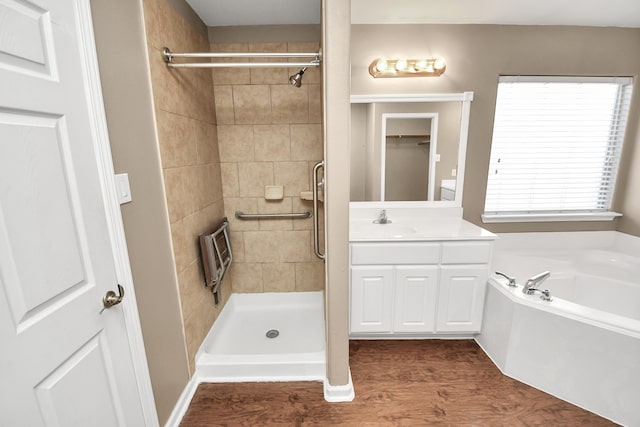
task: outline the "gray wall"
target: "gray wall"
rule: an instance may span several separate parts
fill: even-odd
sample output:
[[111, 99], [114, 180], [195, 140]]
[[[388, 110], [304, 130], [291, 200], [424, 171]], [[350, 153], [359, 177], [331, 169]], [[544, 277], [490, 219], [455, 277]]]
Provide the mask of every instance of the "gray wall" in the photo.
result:
[[122, 206], [122, 212], [142, 330], [153, 389], [160, 425], [165, 423], [189, 378], [186, 347], [178, 298], [177, 279], [171, 244], [168, 213], [164, 190], [152, 102], [149, 66], [144, 31], [141, 0], [92, 0], [95, 36], [112, 154], [116, 173], [129, 173], [133, 202]]
[[[640, 180], [637, 170], [640, 166], [640, 156], [633, 147], [638, 140], [637, 129], [640, 102], [636, 86], [613, 209], [625, 214], [624, 219], [607, 222], [561, 222], [539, 223], [482, 224], [480, 216], [483, 212], [498, 80], [499, 75], [558, 75], [631, 76], [637, 79], [640, 69], [640, 29], [541, 26], [455, 25], [352, 25], [351, 59], [352, 94], [401, 93], [436, 93], [474, 91], [471, 111], [463, 203], [465, 219], [496, 232], [594, 230], [613, 230], [620, 223], [620, 230], [640, 236], [640, 204], [634, 200], [640, 192]], [[376, 58], [420, 57], [425, 55], [444, 57], [447, 62], [446, 72], [438, 78], [374, 79], [368, 74], [368, 65]]]

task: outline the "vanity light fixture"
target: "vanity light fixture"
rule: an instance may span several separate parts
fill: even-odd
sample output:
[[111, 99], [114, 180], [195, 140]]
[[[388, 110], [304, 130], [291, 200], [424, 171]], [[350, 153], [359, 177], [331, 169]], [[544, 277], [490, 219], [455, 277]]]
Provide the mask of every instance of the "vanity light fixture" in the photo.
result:
[[425, 59], [377, 59], [372, 62], [369, 67], [369, 73], [375, 78], [408, 77], [415, 77], [440, 76], [446, 69], [446, 62], [441, 58], [429, 58]]

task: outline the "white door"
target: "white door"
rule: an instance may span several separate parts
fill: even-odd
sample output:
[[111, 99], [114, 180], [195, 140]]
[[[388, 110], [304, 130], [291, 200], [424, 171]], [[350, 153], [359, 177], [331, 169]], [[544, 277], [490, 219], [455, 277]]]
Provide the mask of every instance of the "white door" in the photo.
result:
[[422, 332], [431, 333], [435, 332], [435, 324], [437, 300], [439, 266], [397, 266], [395, 274], [395, 306], [393, 311], [394, 323], [393, 331], [406, 333], [413, 332]]
[[443, 265], [441, 270], [438, 309], [436, 331], [441, 332], [479, 332], [481, 328], [486, 284], [488, 273], [486, 265]]
[[93, 47], [86, 0], [0, 0], [0, 406], [0, 425], [13, 426], [140, 426], [145, 424], [140, 396], [124, 323], [122, 305], [117, 305], [101, 312], [103, 295], [109, 290], [117, 290], [116, 272], [98, 166], [95, 120], [91, 115], [88, 73], [92, 72], [85, 55], [88, 44], [81, 36], [88, 34]]
[[392, 324], [393, 290], [393, 267], [389, 266], [376, 267], [372, 266], [353, 266], [351, 270], [350, 332], [355, 333], [371, 332], [384, 333], [391, 332]]

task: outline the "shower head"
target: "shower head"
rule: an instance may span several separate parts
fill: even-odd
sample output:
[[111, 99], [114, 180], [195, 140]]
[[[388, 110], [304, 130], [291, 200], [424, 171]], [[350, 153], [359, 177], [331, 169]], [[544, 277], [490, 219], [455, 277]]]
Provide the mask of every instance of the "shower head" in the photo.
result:
[[307, 69], [307, 67], [304, 67], [304, 68], [294, 75], [290, 76], [289, 80], [290, 84], [291, 84], [296, 87], [301, 87], [302, 81], [302, 77], [304, 73]]

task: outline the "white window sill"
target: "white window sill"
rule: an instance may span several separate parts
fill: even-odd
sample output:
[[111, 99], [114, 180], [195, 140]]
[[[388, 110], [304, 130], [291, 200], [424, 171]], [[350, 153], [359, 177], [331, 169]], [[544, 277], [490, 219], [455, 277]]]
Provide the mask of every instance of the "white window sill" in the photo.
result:
[[481, 215], [483, 223], [500, 223], [523, 222], [543, 222], [580, 221], [611, 221], [617, 217], [623, 216], [622, 214], [614, 212], [589, 212], [587, 213], [533, 213], [511, 214], [485, 214]]

